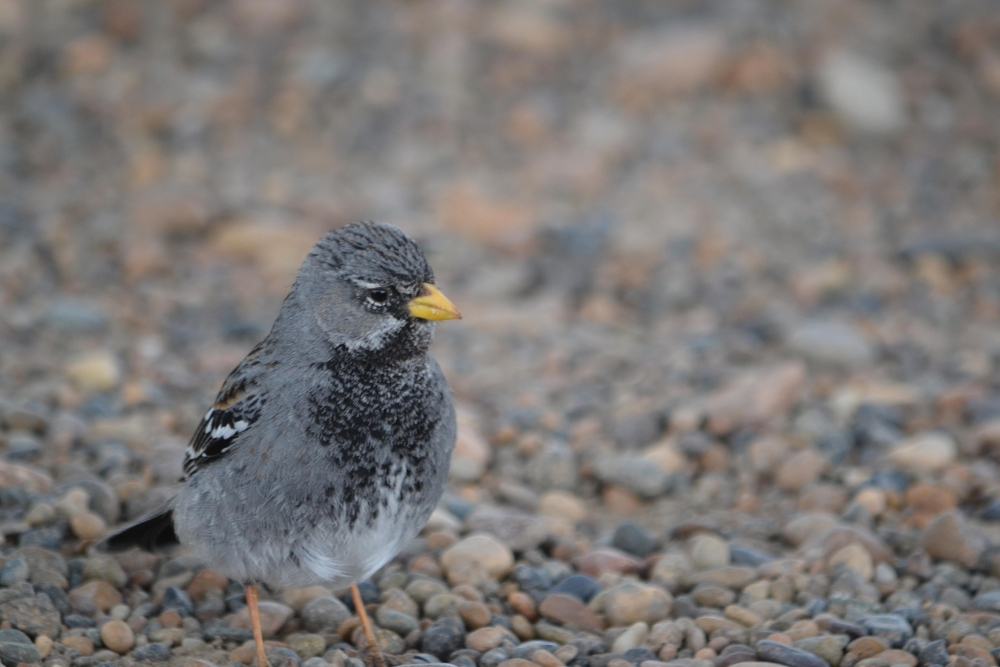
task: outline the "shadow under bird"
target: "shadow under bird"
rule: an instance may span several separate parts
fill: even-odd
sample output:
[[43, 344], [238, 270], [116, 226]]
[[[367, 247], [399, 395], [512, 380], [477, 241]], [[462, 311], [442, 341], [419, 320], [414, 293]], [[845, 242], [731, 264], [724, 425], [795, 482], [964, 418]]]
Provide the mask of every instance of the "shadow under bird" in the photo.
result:
[[99, 546], [112, 552], [138, 546], [149, 550], [183, 544], [212, 569], [244, 584], [259, 666], [267, 665], [257, 603], [257, 584], [291, 588], [323, 583], [335, 588], [350, 585], [357, 613], [377, 665], [384, 664], [356, 584], [372, 575], [414, 538], [430, 516], [443, 491], [456, 434], [454, 410], [443, 373], [428, 352], [436, 321], [461, 318], [459, 311], [436, 287], [433, 271], [416, 243], [393, 225], [369, 222], [352, 224], [325, 235], [307, 256], [270, 332], [230, 374], [194, 433], [185, 457], [183, 483], [176, 495], [155, 513], [107, 537]]

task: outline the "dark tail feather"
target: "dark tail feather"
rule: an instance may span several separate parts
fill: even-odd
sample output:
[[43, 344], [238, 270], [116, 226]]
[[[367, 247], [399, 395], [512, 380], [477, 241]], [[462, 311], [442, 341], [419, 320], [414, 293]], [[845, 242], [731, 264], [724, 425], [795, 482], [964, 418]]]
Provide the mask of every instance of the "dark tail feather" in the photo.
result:
[[153, 513], [117, 531], [99, 542], [96, 546], [98, 550], [108, 552], [124, 551], [133, 547], [138, 547], [147, 551], [154, 552], [180, 545], [174, 528], [172, 510], [168, 508], [161, 508]]

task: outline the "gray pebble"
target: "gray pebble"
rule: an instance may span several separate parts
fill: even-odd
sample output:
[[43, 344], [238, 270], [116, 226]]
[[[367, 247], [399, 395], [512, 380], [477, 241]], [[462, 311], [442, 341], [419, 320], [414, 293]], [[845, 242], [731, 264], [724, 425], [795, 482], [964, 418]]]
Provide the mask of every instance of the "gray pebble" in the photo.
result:
[[907, 620], [899, 616], [891, 614], [884, 614], [865, 618], [862, 623], [869, 633], [886, 641], [891, 648], [901, 648], [913, 635], [913, 629]]
[[21, 631], [10, 629], [2, 629], [0, 633], [0, 659], [5, 664], [12, 664], [23, 663], [34, 664], [42, 661], [30, 638]]
[[135, 649], [132, 655], [137, 660], [162, 661], [166, 661], [170, 659], [170, 649], [166, 644], [160, 643], [151, 643], [144, 646], [141, 646]]
[[929, 643], [918, 653], [918, 658], [919, 664], [923, 667], [927, 667], [931, 665], [947, 665], [950, 658], [945, 640], [937, 640]]
[[353, 615], [341, 601], [332, 597], [321, 597], [312, 601], [303, 608], [301, 615], [303, 626], [308, 632], [320, 632], [324, 630], [335, 630], [346, 620]]
[[757, 643], [756, 647], [758, 655], [762, 660], [779, 663], [793, 667], [829, 667], [826, 661], [812, 653], [776, 642], [768, 640], [764, 640]]
[[0, 586], [9, 587], [13, 586], [19, 583], [28, 581], [30, 572], [27, 563], [21, 558], [12, 558], [3, 564], [0, 568]]

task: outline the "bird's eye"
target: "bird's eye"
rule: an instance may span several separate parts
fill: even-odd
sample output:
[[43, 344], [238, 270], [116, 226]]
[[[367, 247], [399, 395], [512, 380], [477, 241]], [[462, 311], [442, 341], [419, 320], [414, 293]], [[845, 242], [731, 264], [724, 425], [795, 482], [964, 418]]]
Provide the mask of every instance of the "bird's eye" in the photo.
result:
[[387, 289], [381, 288], [376, 288], [368, 291], [367, 294], [367, 298], [375, 304], [383, 304], [389, 299], [389, 293]]

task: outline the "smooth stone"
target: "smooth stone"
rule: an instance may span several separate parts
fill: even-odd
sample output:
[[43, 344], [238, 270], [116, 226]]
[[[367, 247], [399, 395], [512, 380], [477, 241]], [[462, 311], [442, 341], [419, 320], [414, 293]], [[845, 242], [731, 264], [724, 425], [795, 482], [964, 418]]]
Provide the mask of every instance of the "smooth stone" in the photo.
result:
[[925, 527], [921, 535], [920, 542], [925, 551], [934, 559], [954, 562], [967, 567], [974, 567], [988, 544], [985, 536], [976, 528], [968, 524], [958, 511], [949, 511], [938, 516]]
[[839, 665], [845, 649], [850, 640], [847, 635], [826, 635], [822, 636], [810, 637], [797, 640], [792, 644], [797, 648], [811, 653], [823, 659], [833, 667]]
[[300, 615], [303, 626], [308, 632], [316, 633], [336, 631], [343, 622], [352, 617], [351, 613], [341, 601], [333, 597], [320, 597], [307, 604], [302, 610]]
[[924, 648], [920, 650], [917, 656], [920, 667], [928, 667], [931, 665], [948, 665], [949, 655], [947, 648], [947, 644], [945, 640], [937, 640], [928, 643]]
[[485, 653], [497, 647], [505, 636], [505, 633], [498, 628], [494, 627], [483, 627], [468, 634], [466, 638], [466, 647]]
[[480, 564], [492, 578], [498, 579], [508, 573], [514, 564], [513, 554], [510, 548], [489, 534], [474, 534], [462, 540], [446, 550], [441, 554], [440, 561], [446, 571], [454, 569], [464, 562], [472, 562]]
[[43, 634], [54, 639], [59, 637], [60, 625], [61, 618], [59, 612], [53, 605], [48, 596], [43, 594], [37, 597], [29, 597], [10, 600], [0, 605], [0, 620], [7, 621], [15, 629], [19, 630], [32, 637]]
[[584, 602], [588, 602], [599, 592], [600, 588], [599, 584], [591, 577], [583, 574], [576, 574], [568, 576], [550, 589], [549, 593], [563, 593], [575, 596]]
[[890, 648], [901, 648], [913, 635], [913, 629], [908, 621], [900, 616], [886, 614], [873, 616], [864, 619], [862, 623], [871, 635], [885, 640]]
[[644, 558], [656, 552], [657, 546], [655, 539], [639, 526], [627, 522], [619, 525], [612, 538], [612, 546], [637, 557]]
[[621, 584], [608, 592], [604, 600], [604, 612], [609, 622], [614, 626], [626, 626], [641, 622], [652, 624], [665, 618], [669, 615], [673, 607], [673, 597], [666, 591], [658, 587], [628, 582]]
[[102, 641], [107, 648], [120, 654], [124, 654], [131, 650], [135, 642], [135, 637], [132, 628], [125, 622], [121, 620], [112, 620], [105, 623], [100, 630], [100, 636]]
[[829, 667], [826, 661], [813, 653], [770, 640], [763, 640], [756, 644], [757, 655], [762, 659], [791, 667]]
[[889, 453], [889, 459], [902, 469], [916, 473], [938, 473], [952, 463], [957, 458], [957, 446], [953, 438], [949, 434], [941, 432], [924, 432], [918, 433], [895, 445]]
[[792, 350], [812, 361], [821, 364], [850, 367], [860, 367], [872, 363], [875, 357], [875, 351], [871, 343], [852, 323], [836, 320], [817, 319], [806, 321], [794, 327], [789, 336], [789, 344]]
[[[818, 78], [822, 95], [849, 127], [863, 133], [879, 136], [889, 136], [902, 131], [907, 122], [906, 96], [898, 74], [892, 69], [875, 60], [851, 50], [839, 49], [828, 52], [819, 64]], [[859, 350], [850, 357], [858, 364], [870, 363], [872, 356], [870, 352], [863, 356]]]
[[15, 664], [22, 663], [33, 664], [41, 662], [41, 656], [30, 638], [23, 632], [13, 629], [0, 629], [0, 659], [6, 664]]
[[98, 555], [87, 560], [83, 570], [83, 578], [85, 582], [93, 580], [101, 580], [106, 582], [118, 589], [124, 588], [128, 581], [128, 576], [118, 561], [110, 556], [104, 555]]
[[996, 590], [977, 595], [972, 601], [971, 605], [973, 609], [992, 612], [996, 613], [1000, 613], [1000, 590]]
[[136, 648], [132, 655], [137, 660], [142, 660], [162, 662], [170, 659], [170, 650], [169, 646], [163, 643], [152, 643]]
[[421, 642], [421, 651], [441, 657], [448, 657], [455, 651], [465, 647], [465, 631], [461, 623], [451, 618], [443, 618], [437, 620], [425, 630]]
[[316, 634], [299, 634], [291, 637], [287, 640], [290, 648], [303, 659], [307, 659], [320, 656], [325, 652], [326, 646], [326, 641], [323, 636]]
[[401, 636], [405, 636], [411, 632], [419, 629], [418, 621], [412, 616], [402, 612], [381, 608], [376, 613], [376, 623], [381, 627], [392, 631]]
[[598, 632], [604, 629], [604, 620], [587, 606], [577, 597], [562, 593], [546, 595], [539, 606], [539, 611], [542, 616], [562, 624], [574, 626], [582, 630]]
[[696, 569], [701, 571], [718, 569], [729, 565], [730, 561], [729, 543], [717, 535], [701, 534], [691, 538], [688, 551], [693, 565]]
[[640, 646], [645, 642], [649, 632], [649, 625], [644, 622], [637, 622], [632, 625], [614, 641], [611, 649], [613, 653], [623, 653]]
[[8, 588], [29, 580], [30, 572], [29, 567], [23, 558], [11, 558], [4, 563], [0, 570], [0, 586]]
[[[264, 637], [269, 638], [274, 637], [285, 623], [293, 616], [294, 612], [291, 607], [275, 601], [261, 601], [258, 605], [261, 627]], [[244, 607], [235, 614], [231, 622], [232, 627], [250, 628], [249, 609]]]

